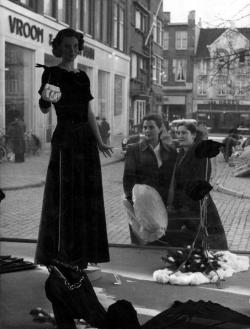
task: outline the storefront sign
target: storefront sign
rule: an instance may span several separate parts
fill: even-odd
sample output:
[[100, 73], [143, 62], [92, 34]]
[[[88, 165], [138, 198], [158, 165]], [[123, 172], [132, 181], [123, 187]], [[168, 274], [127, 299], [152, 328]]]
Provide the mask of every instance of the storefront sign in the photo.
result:
[[13, 18], [10, 14], [9, 19], [9, 24], [11, 33], [15, 33], [17, 35], [23, 36], [26, 38], [30, 38], [39, 42], [43, 43], [43, 40], [44, 30], [39, 27], [38, 27], [35, 25], [31, 25], [27, 22], [24, 23], [21, 19], [14, 17]]

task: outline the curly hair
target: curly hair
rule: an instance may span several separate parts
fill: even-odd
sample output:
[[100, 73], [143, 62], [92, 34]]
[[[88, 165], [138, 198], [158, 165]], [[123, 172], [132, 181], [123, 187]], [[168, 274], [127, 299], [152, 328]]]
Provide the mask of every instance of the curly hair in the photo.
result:
[[163, 121], [162, 116], [156, 113], [150, 113], [146, 115], [142, 118], [142, 125], [147, 119], [147, 121], [151, 120], [155, 122], [158, 128], [161, 128], [163, 123]]
[[55, 37], [52, 42], [52, 52], [55, 57], [61, 57], [61, 53], [60, 46], [64, 37], [75, 37], [78, 41], [78, 48], [80, 52], [83, 48], [84, 42], [83, 34], [74, 30], [70, 28], [65, 28], [67, 29], [60, 30]]

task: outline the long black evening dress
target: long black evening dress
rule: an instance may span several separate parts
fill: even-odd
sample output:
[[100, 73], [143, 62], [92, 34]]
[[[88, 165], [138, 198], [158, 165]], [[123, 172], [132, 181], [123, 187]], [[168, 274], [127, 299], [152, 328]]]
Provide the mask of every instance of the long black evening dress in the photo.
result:
[[46, 82], [59, 86], [62, 93], [61, 99], [54, 105], [57, 117], [57, 125], [51, 140], [51, 155], [48, 167], [44, 195], [39, 233], [35, 259], [38, 264], [49, 265], [55, 260], [73, 265], [77, 265], [83, 268], [87, 266], [87, 262], [98, 263], [109, 261], [109, 255], [103, 195], [100, 161], [96, 140], [88, 123], [88, 111], [89, 101], [93, 98], [90, 92], [90, 81], [84, 71], [74, 72], [67, 71], [57, 66], [45, 67], [42, 78], [42, 85], [39, 91], [40, 95]]

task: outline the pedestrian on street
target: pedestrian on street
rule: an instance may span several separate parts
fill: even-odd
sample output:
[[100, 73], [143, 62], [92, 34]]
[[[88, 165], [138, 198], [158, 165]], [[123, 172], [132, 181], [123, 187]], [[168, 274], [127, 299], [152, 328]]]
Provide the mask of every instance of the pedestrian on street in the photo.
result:
[[[167, 207], [170, 185], [177, 153], [175, 149], [161, 140], [161, 131], [163, 123], [161, 116], [157, 114], [148, 114], [142, 119], [143, 131], [145, 138], [143, 141], [129, 145], [128, 148], [125, 159], [125, 164], [123, 178], [123, 186], [126, 199], [133, 205], [133, 189], [136, 184], [149, 186], [158, 192], [163, 202], [163, 206]], [[132, 226], [129, 224], [131, 239], [131, 243], [140, 244], [140, 240], [133, 230]], [[145, 208], [148, 206], [146, 203]]]
[[[97, 125], [95, 117], [92, 111], [90, 102], [93, 98], [90, 91], [90, 81], [85, 72], [74, 68], [74, 62], [78, 54], [83, 48], [83, 34], [68, 28], [59, 31], [52, 43], [52, 50], [55, 57], [61, 58], [61, 62], [56, 66], [46, 67], [42, 76], [42, 84], [39, 92], [41, 96], [39, 103], [42, 113], [48, 113], [51, 106], [49, 99], [43, 92], [47, 83], [60, 88], [61, 98], [53, 103], [57, 117], [57, 125], [51, 140], [51, 154], [47, 173], [38, 239], [35, 258], [36, 263], [47, 266], [53, 275], [58, 272], [63, 273], [63, 268], [70, 268], [70, 275], [68, 279], [70, 283], [74, 282], [74, 290], [84, 284], [84, 271], [89, 263], [101, 263], [110, 261], [106, 225], [101, 170], [98, 148], [107, 157], [111, 156], [112, 148], [103, 143]], [[69, 328], [57, 309], [57, 305], [52, 303], [58, 327]]]
[[100, 133], [104, 144], [108, 144], [109, 146], [110, 142], [109, 140], [110, 134], [110, 126], [108, 122], [107, 122], [105, 117], [103, 117], [100, 124], [99, 129], [100, 127]]
[[24, 153], [25, 155], [25, 136], [26, 126], [24, 122], [21, 118], [19, 114], [16, 114], [14, 120], [9, 125], [7, 129], [7, 136], [11, 146], [10, 146], [15, 156], [15, 162], [18, 163], [24, 162], [25, 160]]
[[[199, 180], [205, 180], [206, 174], [206, 167], [207, 159], [205, 158], [201, 159], [196, 157], [195, 153], [197, 130], [196, 126], [192, 123], [182, 122], [177, 125], [177, 133], [180, 149], [177, 158], [174, 182], [175, 190], [173, 204], [174, 209], [178, 211], [182, 211], [186, 217], [194, 218], [195, 217], [200, 218], [200, 203], [191, 199], [186, 192], [189, 183]], [[208, 193], [207, 220], [208, 242], [211, 249], [228, 249], [227, 241], [222, 223], [216, 207], [210, 195]], [[179, 220], [174, 223], [172, 228], [181, 230], [183, 234], [182, 242], [184, 246], [191, 243], [199, 225], [199, 221], [190, 219], [191, 220], [181, 221]], [[211, 163], [209, 159], [208, 164], [208, 182], [211, 174]]]

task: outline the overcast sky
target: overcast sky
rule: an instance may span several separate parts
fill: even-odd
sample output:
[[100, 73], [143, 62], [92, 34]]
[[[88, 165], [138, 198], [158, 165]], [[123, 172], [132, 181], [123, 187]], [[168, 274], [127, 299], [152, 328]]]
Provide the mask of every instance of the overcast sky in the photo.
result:
[[187, 20], [188, 13], [191, 9], [196, 11], [196, 23], [198, 23], [200, 17], [202, 22], [202, 27], [219, 27], [230, 26], [229, 21], [233, 21], [236, 27], [250, 27], [250, 0], [163, 0], [163, 7], [164, 11], [171, 11], [171, 23], [186, 22]]

